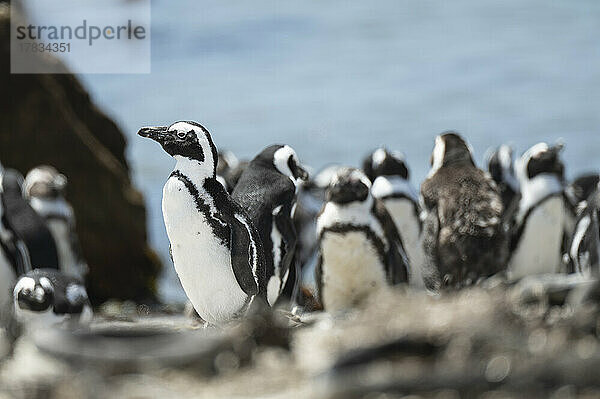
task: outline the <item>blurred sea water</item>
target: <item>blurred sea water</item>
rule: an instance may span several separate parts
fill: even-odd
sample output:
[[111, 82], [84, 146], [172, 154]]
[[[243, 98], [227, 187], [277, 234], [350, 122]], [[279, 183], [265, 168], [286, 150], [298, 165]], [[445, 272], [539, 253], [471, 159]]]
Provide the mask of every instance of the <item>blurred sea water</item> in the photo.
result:
[[565, 157], [569, 176], [600, 168], [600, 3], [594, 0], [568, 1], [527, 0], [457, 1], [301, 1], [180, 1], [152, 0], [152, 74], [140, 75], [81, 75], [96, 102], [120, 124], [129, 139], [128, 154], [137, 186], [144, 192], [147, 204], [150, 240], [161, 255], [166, 267], [160, 290], [166, 301], [182, 301], [184, 297], [168, 256], [168, 243], [161, 215], [162, 186], [175, 162], [154, 143], [135, 136], [139, 127], [185, 119], [197, 120], [209, 129], [218, 148], [229, 149], [242, 158], [250, 158], [266, 145], [277, 142], [291, 144], [305, 163], [317, 169], [331, 162], [358, 165], [363, 155], [380, 144], [405, 153], [412, 171], [412, 181], [417, 186], [426, 174], [434, 136], [444, 130], [456, 129], [468, 138], [481, 165], [486, 148], [510, 141], [520, 153], [537, 141], [563, 139], [566, 143]]

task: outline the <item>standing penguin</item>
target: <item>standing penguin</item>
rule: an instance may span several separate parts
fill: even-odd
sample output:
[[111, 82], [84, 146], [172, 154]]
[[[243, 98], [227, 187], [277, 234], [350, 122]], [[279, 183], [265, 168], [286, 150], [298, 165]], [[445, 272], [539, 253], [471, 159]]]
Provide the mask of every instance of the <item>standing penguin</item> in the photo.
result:
[[434, 281], [435, 271], [424, 270], [423, 255], [421, 240], [421, 230], [420, 209], [417, 192], [409, 180], [409, 171], [403, 155], [398, 153], [392, 153], [383, 148], [379, 148], [369, 155], [363, 162], [363, 170], [372, 182], [371, 192], [374, 197], [382, 201], [391, 216], [402, 239], [409, 259], [411, 274], [410, 279], [411, 285], [431, 288]]
[[370, 193], [371, 183], [364, 173], [355, 168], [342, 168], [334, 177], [327, 191], [325, 204], [317, 220], [317, 230], [319, 253], [316, 275], [318, 293], [324, 309], [328, 311], [341, 310], [355, 305], [376, 289], [386, 285], [408, 281], [408, 260], [400, 237], [394, 223], [382, 202], [374, 198]]
[[296, 246], [297, 236], [293, 221], [296, 199], [296, 189], [297, 181], [307, 179], [308, 175], [300, 163], [295, 151], [287, 145], [271, 145], [258, 154], [250, 163], [239, 179], [232, 194], [232, 198], [245, 210], [259, 233], [262, 242], [265, 255], [265, 262], [267, 285], [267, 299], [270, 306], [274, 305], [286, 284], [290, 272], [297, 277], [296, 265], [292, 263]]
[[54, 269], [34, 269], [20, 277], [15, 285], [13, 292], [14, 313], [18, 320], [24, 322], [38, 322], [56, 324], [65, 321], [73, 323], [89, 323], [94, 315], [84, 286], [80, 280]]
[[562, 264], [562, 257], [564, 242], [570, 231], [570, 215], [567, 202], [564, 194], [564, 166], [559, 156], [563, 146], [559, 144], [551, 147], [544, 143], [539, 143], [527, 150], [518, 161], [516, 165], [516, 171], [521, 189], [521, 196], [516, 214], [512, 222], [511, 253], [508, 271], [509, 277], [515, 279], [534, 274], [553, 273], [560, 271]]
[[19, 172], [9, 169], [5, 169], [2, 176], [2, 200], [4, 208], [4, 220], [6, 229], [14, 236], [14, 241], [23, 261], [17, 265], [21, 268], [17, 274], [23, 274], [32, 268], [59, 268], [58, 253], [54, 239], [43, 218], [34, 210], [23, 196], [22, 184], [24, 179]]
[[436, 266], [444, 285], [458, 286], [475, 282], [478, 278], [489, 276], [498, 272], [504, 268], [506, 256], [506, 241], [501, 221], [503, 209], [502, 202], [494, 182], [486, 173], [476, 167], [470, 149], [462, 137], [453, 132], [447, 132], [437, 137], [431, 160], [432, 167], [428, 176], [421, 186], [422, 202], [425, 214], [423, 237], [423, 246], [425, 254], [425, 263]]
[[239, 205], [233, 201], [225, 189], [216, 179], [217, 150], [208, 131], [197, 122], [175, 122], [170, 127], [144, 127], [137, 133], [158, 142], [166, 152], [175, 158], [176, 164], [163, 189], [162, 209], [165, 225], [170, 242], [173, 262], [183, 287], [194, 308], [202, 319], [213, 324], [221, 324], [242, 315], [257, 296], [266, 300], [264, 257], [260, 238], [251, 221]]
[[513, 156], [513, 149], [508, 145], [504, 144], [491, 152], [487, 161], [488, 171], [495, 182], [498, 188], [503, 203], [505, 215], [510, 215], [512, 211], [518, 204], [519, 194], [520, 190], [518, 181], [515, 175]]
[[50, 166], [39, 166], [28, 172], [23, 185], [24, 197], [28, 199], [31, 206], [38, 214], [44, 218], [57, 246], [60, 270], [69, 275], [83, 279], [87, 269], [87, 265], [82, 257], [75, 229], [75, 219], [73, 209], [65, 198], [65, 192], [67, 181], [66, 177]]
[[586, 206], [582, 209], [575, 227], [574, 232], [570, 240], [569, 249], [567, 254], [569, 263], [568, 271], [572, 273], [578, 273], [590, 276], [600, 276], [600, 188], [596, 184], [596, 191], [587, 197], [586, 202]]

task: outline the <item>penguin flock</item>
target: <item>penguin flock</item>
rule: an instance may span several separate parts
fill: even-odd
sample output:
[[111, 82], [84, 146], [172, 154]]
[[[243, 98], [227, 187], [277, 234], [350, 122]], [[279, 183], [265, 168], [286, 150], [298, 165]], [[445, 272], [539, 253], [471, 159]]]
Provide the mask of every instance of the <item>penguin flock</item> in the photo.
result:
[[78, 244], [73, 210], [65, 198], [67, 179], [54, 168], [46, 165], [33, 168], [25, 178], [15, 170], [3, 168], [0, 164], [0, 313], [9, 314], [25, 325], [40, 322], [55, 325], [66, 321], [71, 325], [89, 322], [92, 318], [92, 308], [88, 299], [84, 280], [88, 269]]
[[336, 312], [352, 308], [379, 288], [404, 284], [433, 293], [480, 283], [495, 275], [512, 282], [529, 275], [571, 272], [596, 278], [600, 270], [600, 194], [598, 174], [586, 175], [568, 183], [561, 158], [562, 144], [537, 143], [516, 160], [513, 149], [505, 144], [487, 154], [487, 171], [477, 167], [470, 144], [456, 132], [446, 132], [436, 137], [431, 157], [431, 168], [418, 193], [410, 183], [410, 170], [403, 155], [380, 147], [366, 156], [359, 168], [333, 164], [311, 177], [289, 145], [270, 145], [248, 162], [239, 161], [231, 152], [219, 152], [208, 130], [196, 122], [180, 121], [167, 126], [140, 128], [138, 135], [154, 140], [177, 161], [163, 189], [162, 208], [173, 263], [183, 288], [198, 316], [210, 325], [222, 325], [247, 313], [255, 305]]

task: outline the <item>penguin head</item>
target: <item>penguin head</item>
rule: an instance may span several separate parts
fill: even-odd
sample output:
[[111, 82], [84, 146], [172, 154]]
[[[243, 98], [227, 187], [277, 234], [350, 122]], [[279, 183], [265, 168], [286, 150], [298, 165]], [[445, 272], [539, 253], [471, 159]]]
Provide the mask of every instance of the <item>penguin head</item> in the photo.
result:
[[300, 181], [304, 181], [308, 179], [308, 173], [301, 164], [295, 151], [289, 145], [280, 145], [272, 145], [266, 148], [257, 155], [253, 161], [267, 167], [274, 168], [280, 173], [290, 178], [295, 184]]
[[39, 277], [39, 278], [26, 275], [20, 278], [17, 282], [13, 291], [13, 297], [15, 309], [18, 311], [44, 312], [49, 310], [53, 307], [54, 299], [54, 288], [52, 282], [46, 277]]
[[519, 178], [525, 181], [530, 180], [541, 174], [555, 175], [560, 181], [564, 180], [564, 165], [559, 156], [565, 146], [561, 143], [551, 146], [545, 143], [538, 143], [525, 152], [519, 161], [518, 170]]
[[53, 166], [43, 165], [34, 168], [27, 173], [23, 185], [24, 198], [33, 198], [54, 199], [64, 197], [67, 184], [67, 178], [58, 172]]
[[405, 161], [404, 155], [398, 152], [390, 152], [386, 149], [382, 147], [377, 149], [364, 159], [363, 164], [363, 170], [369, 179], [373, 181], [380, 176], [398, 176], [406, 180], [409, 178], [409, 171]]
[[367, 176], [361, 171], [355, 168], [343, 168], [338, 170], [332, 179], [326, 193], [326, 200], [329, 202], [333, 202], [339, 204], [345, 204], [353, 202], [364, 202], [369, 198], [370, 194], [371, 183]]
[[492, 151], [491, 151], [487, 158], [488, 171], [495, 182], [499, 184], [503, 183], [507, 184], [516, 191], [518, 188], [518, 184], [516, 181], [513, 164], [513, 149], [510, 145], [504, 144]]
[[475, 166], [473, 159], [471, 147], [467, 143], [458, 133], [450, 131], [441, 134], [435, 138], [435, 143], [430, 162], [432, 168], [430, 172], [430, 176], [442, 167], [456, 165], [466, 165]]
[[214, 176], [216, 169], [218, 157], [217, 150], [212, 140], [210, 133], [201, 125], [192, 121], [180, 121], [174, 123], [168, 127], [164, 126], [152, 127], [143, 127], [138, 131], [138, 135], [149, 138], [159, 143], [167, 153], [177, 159], [186, 159], [196, 162], [204, 167], [211, 169]]
[[588, 199], [593, 193], [597, 192], [599, 185], [600, 179], [600, 175], [596, 173], [592, 173], [579, 176], [570, 184], [566, 191], [566, 193], [574, 206]]

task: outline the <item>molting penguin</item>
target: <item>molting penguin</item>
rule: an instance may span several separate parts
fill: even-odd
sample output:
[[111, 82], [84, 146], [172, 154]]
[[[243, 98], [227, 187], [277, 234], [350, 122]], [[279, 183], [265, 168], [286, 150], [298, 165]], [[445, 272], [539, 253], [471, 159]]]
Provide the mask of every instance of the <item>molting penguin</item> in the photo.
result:
[[452, 131], [437, 137], [431, 160], [432, 167], [428, 176], [421, 186], [422, 206], [424, 210], [423, 246], [425, 254], [425, 262], [436, 267], [440, 274], [444, 285], [458, 286], [475, 282], [479, 278], [489, 276], [500, 271], [505, 267], [506, 251], [506, 240], [501, 221], [503, 209], [502, 203], [495, 184], [489, 175], [476, 167], [469, 147], [462, 137]]
[[17, 319], [22, 322], [38, 322], [55, 324], [66, 321], [73, 323], [87, 323], [91, 321], [93, 314], [85, 288], [80, 280], [54, 269], [34, 269], [19, 278], [13, 290], [14, 313]]
[[232, 198], [246, 211], [260, 235], [265, 255], [265, 261], [267, 284], [267, 298], [270, 305], [274, 305], [286, 284], [290, 272], [294, 277], [299, 274], [293, 261], [296, 246], [297, 236], [293, 221], [296, 199], [296, 186], [298, 181], [308, 179], [308, 174], [300, 164], [295, 151], [287, 145], [273, 145], [266, 148], [253, 159], [241, 176], [232, 194]]
[[44, 218], [57, 246], [60, 270], [67, 274], [83, 279], [88, 267], [82, 257], [75, 227], [75, 219], [73, 209], [64, 197], [67, 181], [66, 177], [50, 166], [39, 166], [28, 172], [23, 185], [23, 190], [25, 197], [36, 212]]
[[528, 149], [516, 163], [516, 172], [521, 186], [521, 196], [517, 211], [512, 222], [512, 234], [510, 247], [511, 253], [508, 272], [510, 278], [517, 279], [529, 275], [559, 272], [562, 266], [562, 254], [566, 239], [572, 230], [569, 209], [564, 193], [564, 166], [559, 156], [563, 146], [559, 144], [550, 148], [546, 143], [539, 143]]
[[408, 281], [408, 260], [401, 240], [393, 221], [382, 203], [370, 194], [371, 182], [359, 169], [345, 168], [338, 171], [327, 190], [326, 202], [317, 220], [317, 231], [319, 250], [319, 259], [316, 270], [316, 277], [319, 296], [322, 304], [327, 311], [341, 310], [355, 305], [374, 290], [383, 286]]
[[586, 198], [587, 207], [583, 208], [577, 222], [569, 245], [568, 258], [569, 272], [583, 274], [587, 276], [596, 276], [600, 275], [600, 224], [599, 220], [600, 214], [600, 189], [597, 184], [597, 190]]
[[196, 122], [177, 122], [168, 127], [146, 127], [137, 132], [140, 136], [150, 138], [160, 143], [164, 150], [176, 159], [176, 164], [163, 189], [162, 210], [167, 233], [171, 244], [171, 253], [174, 265], [186, 294], [202, 319], [213, 324], [221, 324], [242, 315], [257, 296], [266, 299], [264, 256], [259, 235], [251, 221], [239, 205], [233, 201], [225, 189], [216, 179], [217, 150], [208, 131]]
[[409, 171], [403, 155], [399, 153], [391, 153], [382, 147], [369, 154], [363, 162], [363, 169], [365, 173], [373, 183], [371, 189], [372, 195], [382, 201], [392, 218], [403, 241], [408, 257], [411, 271], [410, 282], [414, 286], [433, 288], [432, 284], [435, 279], [435, 270], [423, 270], [423, 255], [421, 241], [421, 230], [420, 209], [417, 192], [409, 181]]
[[519, 194], [520, 190], [518, 181], [515, 175], [513, 156], [513, 149], [508, 145], [504, 144], [494, 150], [492, 150], [487, 158], [487, 163], [488, 171], [495, 182], [498, 188], [504, 206], [504, 210], [505, 215], [511, 215], [512, 211], [518, 204]]

